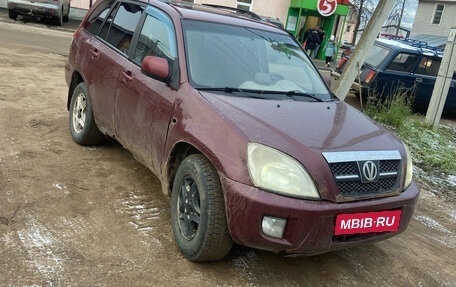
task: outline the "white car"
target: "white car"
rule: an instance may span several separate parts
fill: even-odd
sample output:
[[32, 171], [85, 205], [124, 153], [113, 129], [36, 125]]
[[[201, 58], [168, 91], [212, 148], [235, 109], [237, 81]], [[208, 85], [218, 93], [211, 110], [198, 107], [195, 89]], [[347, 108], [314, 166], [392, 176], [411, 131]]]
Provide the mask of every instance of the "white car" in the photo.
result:
[[34, 17], [40, 18], [44, 17], [53, 19], [56, 24], [60, 26], [65, 22], [68, 22], [70, 10], [70, 0], [7, 0], [7, 6], [9, 18], [16, 20], [18, 15], [26, 15]]

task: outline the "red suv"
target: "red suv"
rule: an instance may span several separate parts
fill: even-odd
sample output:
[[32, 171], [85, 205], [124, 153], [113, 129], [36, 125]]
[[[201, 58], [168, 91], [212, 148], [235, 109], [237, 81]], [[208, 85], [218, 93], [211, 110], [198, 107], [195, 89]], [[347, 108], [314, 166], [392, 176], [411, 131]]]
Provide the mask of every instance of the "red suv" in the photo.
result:
[[192, 261], [218, 260], [228, 253], [233, 243], [285, 254], [311, 255], [383, 240], [404, 231], [410, 221], [420, 190], [412, 179], [412, 163], [407, 148], [400, 140], [360, 112], [337, 99], [328, 89], [322, 78], [297, 41], [281, 28], [236, 10], [170, 1], [98, 0], [75, 33], [66, 67], [66, 80], [69, 86], [68, 101], [70, 131], [74, 142], [84, 145], [100, 144], [105, 134], [116, 139], [160, 179], [164, 193], [170, 196], [173, 232], [177, 244], [183, 254]]

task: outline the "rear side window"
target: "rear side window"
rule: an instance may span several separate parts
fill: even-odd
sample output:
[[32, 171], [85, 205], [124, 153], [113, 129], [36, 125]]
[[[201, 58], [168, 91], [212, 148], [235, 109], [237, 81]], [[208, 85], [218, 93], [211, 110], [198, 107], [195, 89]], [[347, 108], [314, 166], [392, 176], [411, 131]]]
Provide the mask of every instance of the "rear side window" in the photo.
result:
[[423, 57], [420, 62], [415, 72], [417, 74], [431, 76], [437, 76], [440, 67], [441, 61], [441, 59], [428, 57]]
[[113, 46], [122, 52], [126, 54], [130, 46], [133, 35], [140, 18], [142, 14], [143, 9], [141, 6], [129, 3], [121, 3], [118, 7], [114, 19], [110, 16], [103, 27], [100, 36]]
[[112, 1], [106, 1], [102, 2], [99, 6], [97, 6], [89, 17], [87, 21], [86, 27], [86, 30], [95, 35], [99, 35], [98, 34], [103, 23], [106, 18], [114, 0], [110, 0]]
[[418, 55], [405, 53], [399, 53], [389, 65], [388, 64], [387, 70], [391, 70], [400, 72], [404, 72], [411, 73], [415, 67], [417, 62], [419, 59]]

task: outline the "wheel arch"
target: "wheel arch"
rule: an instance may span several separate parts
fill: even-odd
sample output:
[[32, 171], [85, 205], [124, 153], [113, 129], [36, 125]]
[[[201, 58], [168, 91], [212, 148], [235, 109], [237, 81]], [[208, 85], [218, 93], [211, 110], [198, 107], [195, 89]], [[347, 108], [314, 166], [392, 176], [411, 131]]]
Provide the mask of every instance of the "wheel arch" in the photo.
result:
[[191, 143], [183, 141], [180, 141], [175, 144], [170, 153], [167, 160], [163, 170], [164, 180], [163, 192], [170, 197], [173, 186], [174, 179], [176, 175], [178, 169], [183, 160], [187, 157], [193, 154], [201, 154], [208, 159], [213, 166], [218, 172], [220, 169], [221, 163], [217, 160], [215, 156], [211, 156], [204, 152], [202, 148], [199, 148], [195, 145]]
[[79, 83], [84, 82], [84, 80], [82, 76], [79, 72], [76, 71], [72, 74], [68, 92], [67, 101], [67, 110], [69, 110], [71, 100], [73, 93], [75, 89], [78, 85]]

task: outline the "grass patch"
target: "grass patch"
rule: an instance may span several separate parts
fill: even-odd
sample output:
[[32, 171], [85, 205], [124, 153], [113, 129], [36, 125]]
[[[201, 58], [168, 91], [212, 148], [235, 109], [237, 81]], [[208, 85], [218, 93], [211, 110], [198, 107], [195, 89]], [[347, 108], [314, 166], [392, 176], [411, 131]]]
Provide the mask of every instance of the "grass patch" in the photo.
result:
[[452, 200], [456, 199], [456, 129], [449, 126], [441, 125], [435, 130], [424, 124], [424, 117], [413, 114], [410, 102], [404, 97], [400, 96], [395, 96], [391, 100], [385, 101], [379, 101], [375, 99], [369, 99], [366, 105], [365, 113], [395, 132], [408, 146], [412, 154], [414, 166], [414, 176], [421, 186]]
[[398, 94], [393, 97], [387, 100], [381, 100], [377, 97], [373, 96], [368, 97], [365, 113], [374, 119], [387, 125], [396, 128], [401, 128], [406, 121], [408, 117], [412, 115], [412, 110], [410, 101], [404, 94]]

